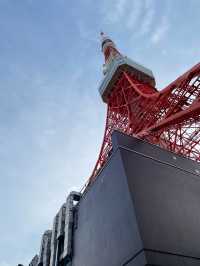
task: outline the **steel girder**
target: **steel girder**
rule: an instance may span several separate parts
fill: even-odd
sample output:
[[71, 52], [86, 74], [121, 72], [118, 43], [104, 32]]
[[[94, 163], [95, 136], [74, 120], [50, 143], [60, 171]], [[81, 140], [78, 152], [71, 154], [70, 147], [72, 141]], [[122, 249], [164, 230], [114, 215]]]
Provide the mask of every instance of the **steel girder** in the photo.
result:
[[160, 92], [156, 88], [137, 80], [132, 73], [125, 71], [121, 72], [118, 79], [114, 84], [112, 92], [108, 98], [106, 123], [103, 141], [98, 159], [88, 183], [92, 182], [107, 160], [112, 151], [111, 135], [114, 130], [118, 130], [126, 134], [141, 138], [177, 154], [182, 155], [200, 162], [200, 63], [181, 76]]

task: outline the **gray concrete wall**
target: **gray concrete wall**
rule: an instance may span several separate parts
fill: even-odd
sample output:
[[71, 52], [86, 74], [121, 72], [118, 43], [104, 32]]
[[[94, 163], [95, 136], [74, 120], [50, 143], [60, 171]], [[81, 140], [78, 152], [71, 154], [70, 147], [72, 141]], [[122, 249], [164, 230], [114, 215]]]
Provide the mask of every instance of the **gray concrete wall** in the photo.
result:
[[199, 243], [200, 239], [200, 177], [186, 172], [173, 166], [167, 165], [163, 162], [158, 161], [137, 154], [131, 151], [121, 150], [123, 160], [126, 171], [130, 189], [142, 238], [144, 243], [144, 248], [185, 255], [200, 258], [200, 247]]
[[199, 244], [200, 234], [200, 177], [198, 171], [200, 168], [200, 164], [185, 158], [166, 151], [157, 146], [117, 133], [114, 134], [116, 151], [120, 151], [122, 160], [135, 210], [139, 228], [145, 251], [146, 259], [150, 264], [157, 265], [200, 265], [200, 248]]
[[74, 239], [74, 254], [72, 264], [74, 266], [111, 266], [122, 265], [127, 261], [142, 248], [142, 243], [139, 234], [135, 215], [123, 167], [121, 163], [120, 153], [118, 151], [112, 158], [107, 166], [101, 173], [96, 181], [87, 193], [84, 195], [79, 204], [78, 217], [78, 227], [75, 232]]
[[142, 266], [146, 265], [169, 266], [195, 266], [200, 265], [200, 177], [197, 170], [200, 169], [199, 164], [185, 158], [177, 156], [158, 147], [139, 140], [119, 133], [113, 133], [113, 153], [105, 166], [94, 183], [81, 199], [78, 208], [78, 227], [74, 233], [74, 250], [72, 266]]

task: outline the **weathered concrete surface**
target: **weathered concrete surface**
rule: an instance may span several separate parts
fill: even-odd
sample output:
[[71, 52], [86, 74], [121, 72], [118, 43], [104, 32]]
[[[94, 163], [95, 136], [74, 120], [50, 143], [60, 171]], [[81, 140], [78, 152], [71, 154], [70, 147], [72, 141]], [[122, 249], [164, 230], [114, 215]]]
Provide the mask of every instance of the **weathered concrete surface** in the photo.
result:
[[78, 208], [78, 226], [74, 233], [74, 250], [72, 266], [117, 266], [125, 265], [132, 266], [155, 265], [165, 266], [190, 265], [200, 265], [200, 175], [200, 164], [173, 154], [158, 147], [116, 132], [113, 135], [113, 153], [105, 166], [94, 183], [81, 199]]

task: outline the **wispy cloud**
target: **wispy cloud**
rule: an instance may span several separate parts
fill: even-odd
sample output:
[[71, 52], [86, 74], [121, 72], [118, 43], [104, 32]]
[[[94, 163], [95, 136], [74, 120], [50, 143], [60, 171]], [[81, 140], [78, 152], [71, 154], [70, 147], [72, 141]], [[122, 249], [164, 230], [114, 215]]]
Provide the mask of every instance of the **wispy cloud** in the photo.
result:
[[127, 15], [126, 21], [126, 25], [127, 29], [132, 30], [134, 30], [136, 25], [137, 24], [140, 17], [142, 13], [143, 7], [143, 2], [139, 0], [139, 1], [137, 0], [130, 3], [130, 7], [129, 11]]
[[113, 24], [119, 22], [125, 14], [128, 2], [130, 1], [128, 0], [121, 0], [117, 1], [113, 0], [111, 2], [110, 0], [108, 5], [108, 2], [108, 1], [105, 1], [103, 6], [102, 7], [103, 12], [102, 13], [106, 24]]
[[154, 18], [156, 15], [156, 11], [155, 4], [154, 0], [146, 0], [145, 3], [144, 18], [141, 25], [140, 30], [140, 34], [141, 36], [150, 32], [153, 26], [153, 22]]
[[141, 38], [143, 37], [148, 34], [152, 43], [158, 43], [162, 39], [169, 28], [168, 15], [168, 8], [166, 3], [166, 7], [161, 10], [158, 10], [158, 6], [155, 0], [143, 0], [145, 1], [137, 0], [120, 0], [118, 1], [104, 1], [104, 4], [102, 8], [103, 12], [102, 13], [102, 18], [105, 22], [105, 23], [117, 26], [122, 30], [122, 28], [128, 32], [129, 32], [135, 36], [132, 37]]
[[11, 264], [10, 264], [5, 261], [0, 261], [0, 265], [3, 266], [11, 266]]
[[151, 38], [151, 42], [155, 44], [159, 43], [165, 36], [167, 33], [170, 27], [170, 24], [168, 20], [167, 16], [163, 16], [163, 17], [160, 24], [156, 29], [152, 35]]
[[124, 14], [127, 2], [127, 0], [119, 0], [117, 3], [116, 8], [116, 12], [118, 16], [120, 16]]

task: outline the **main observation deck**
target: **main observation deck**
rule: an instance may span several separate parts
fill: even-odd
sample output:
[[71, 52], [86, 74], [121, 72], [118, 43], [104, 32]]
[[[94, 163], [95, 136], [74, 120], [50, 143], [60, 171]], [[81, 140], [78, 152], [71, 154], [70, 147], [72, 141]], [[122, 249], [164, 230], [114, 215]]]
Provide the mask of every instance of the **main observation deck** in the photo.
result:
[[111, 92], [114, 86], [113, 86], [123, 71], [127, 71], [134, 75], [134, 77], [138, 80], [148, 84], [153, 87], [155, 87], [156, 82], [152, 71], [149, 69], [135, 62], [127, 57], [123, 56], [118, 56], [118, 58], [116, 58], [110, 62], [109, 63], [106, 67], [106, 71], [105, 69], [106, 74], [100, 85], [99, 90], [99, 92], [104, 102], [107, 102], [107, 98], [108, 96]]

